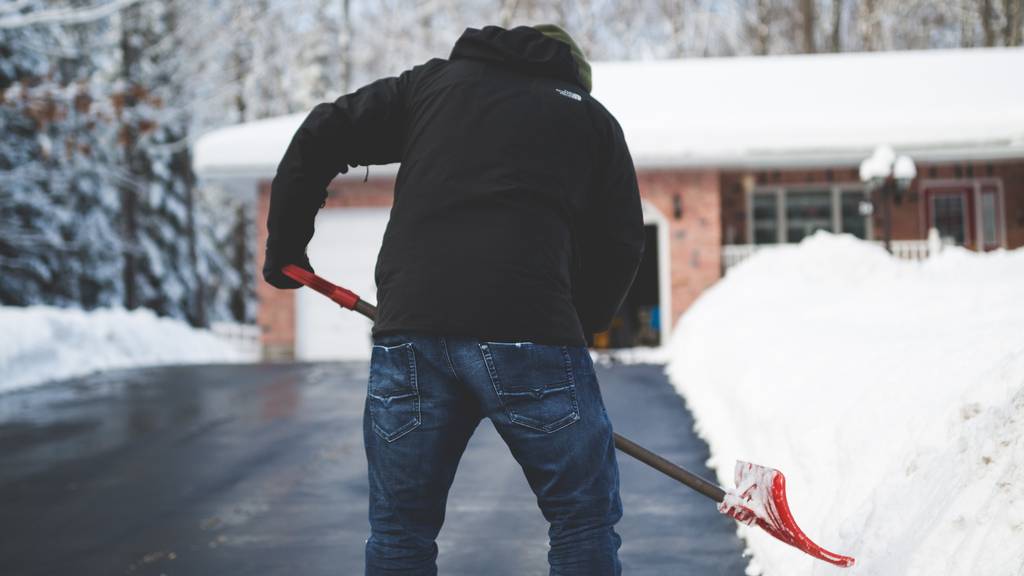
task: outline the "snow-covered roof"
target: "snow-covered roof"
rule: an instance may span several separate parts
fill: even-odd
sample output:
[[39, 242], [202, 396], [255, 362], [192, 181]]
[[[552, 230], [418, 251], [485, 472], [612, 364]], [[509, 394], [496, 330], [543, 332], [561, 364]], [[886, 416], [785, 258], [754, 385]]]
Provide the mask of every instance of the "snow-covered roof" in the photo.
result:
[[[882, 143], [919, 160], [950, 160], [1024, 158], [1024, 73], [1024, 48], [979, 49], [594, 63], [594, 95], [619, 119], [638, 167], [748, 167], [830, 165], [856, 165]], [[304, 115], [298, 114], [213, 131], [200, 138], [195, 147], [195, 166], [200, 175], [271, 175]]]

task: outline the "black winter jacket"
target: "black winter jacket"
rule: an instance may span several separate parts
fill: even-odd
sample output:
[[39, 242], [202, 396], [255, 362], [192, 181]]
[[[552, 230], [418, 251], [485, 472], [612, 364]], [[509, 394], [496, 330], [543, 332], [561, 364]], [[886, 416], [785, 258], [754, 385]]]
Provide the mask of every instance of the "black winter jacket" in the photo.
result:
[[447, 60], [435, 59], [393, 78], [384, 78], [338, 100], [316, 106], [293, 138], [273, 181], [268, 227], [266, 280], [282, 288], [295, 286], [277, 272], [284, 263], [307, 264], [304, 253], [329, 182], [348, 167], [400, 162], [390, 219], [375, 268], [379, 312], [374, 335], [410, 331], [470, 336], [486, 340], [582, 345], [586, 334], [606, 329], [630, 287], [642, 255], [644, 234], [636, 175], [622, 132], [614, 117], [582, 88], [569, 47], [528, 27], [467, 29]]

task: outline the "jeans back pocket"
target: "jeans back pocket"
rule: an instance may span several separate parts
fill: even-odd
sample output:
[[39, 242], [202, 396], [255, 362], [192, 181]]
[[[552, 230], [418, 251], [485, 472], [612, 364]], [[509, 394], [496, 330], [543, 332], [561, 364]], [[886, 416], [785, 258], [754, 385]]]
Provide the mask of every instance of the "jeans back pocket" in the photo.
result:
[[421, 424], [420, 399], [417, 380], [415, 352], [411, 342], [394, 346], [373, 345], [368, 390], [368, 404], [373, 430], [382, 438], [388, 442], [393, 442]]
[[520, 425], [548, 433], [554, 432], [579, 420], [579, 415], [572, 364], [568, 351], [564, 346], [552, 346], [521, 342], [511, 343], [488, 342], [479, 344], [494, 389], [510, 420]]

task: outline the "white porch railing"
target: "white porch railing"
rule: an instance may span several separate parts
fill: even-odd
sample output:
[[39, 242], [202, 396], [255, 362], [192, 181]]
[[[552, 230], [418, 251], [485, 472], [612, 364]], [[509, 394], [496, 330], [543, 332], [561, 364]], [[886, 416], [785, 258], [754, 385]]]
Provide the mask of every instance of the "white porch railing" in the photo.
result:
[[219, 338], [227, 342], [235, 348], [246, 358], [252, 360], [260, 359], [262, 352], [260, 327], [256, 325], [231, 323], [227, 322], [213, 322], [210, 327], [211, 332]]
[[[949, 246], [954, 244], [953, 240], [949, 238], [940, 239], [938, 233], [935, 229], [931, 229], [927, 240], [891, 240], [891, 250], [894, 257], [905, 260], [922, 261], [941, 252], [945, 246]], [[744, 244], [740, 245], [722, 245], [722, 259], [723, 271], [727, 271], [756, 253], [760, 251], [785, 246], [777, 244], [765, 244], [759, 245]], [[880, 246], [884, 246], [884, 242], [876, 240], [870, 242]]]
[[759, 250], [770, 249], [773, 245], [735, 244], [737, 245], [722, 245], [722, 261], [723, 269], [726, 271], [752, 256]]
[[[929, 259], [931, 252], [928, 242], [925, 240], [893, 240], [890, 245], [891, 251], [894, 257], [901, 259], [919, 261]], [[884, 242], [878, 241], [873, 242], [880, 246], [884, 246]]]

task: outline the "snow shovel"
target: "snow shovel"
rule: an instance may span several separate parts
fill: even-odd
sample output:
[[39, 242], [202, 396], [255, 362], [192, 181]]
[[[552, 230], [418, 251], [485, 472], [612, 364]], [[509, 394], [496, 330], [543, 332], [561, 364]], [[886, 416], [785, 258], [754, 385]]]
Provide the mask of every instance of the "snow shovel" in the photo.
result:
[[[816, 558], [841, 567], [848, 567], [854, 564], [855, 558], [834, 553], [822, 548], [809, 539], [797, 525], [790, 511], [786, 495], [785, 478], [779, 470], [745, 462], [737, 462], [735, 469], [736, 489], [728, 491], [648, 450], [615, 432], [614, 439], [616, 448], [660, 472], [678, 481], [717, 503], [720, 512], [746, 525], [757, 525], [776, 538]], [[372, 321], [376, 319], [377, 307], [362, 300], [354, 293], [330, 282], [309, 271], [294, 265], [287, 265], [281, 270], [284, 274], [296, 281], [319, 292], [343, 307], [358, 312]]]

